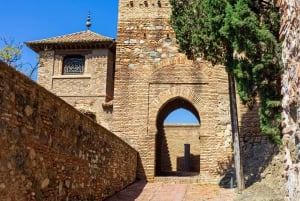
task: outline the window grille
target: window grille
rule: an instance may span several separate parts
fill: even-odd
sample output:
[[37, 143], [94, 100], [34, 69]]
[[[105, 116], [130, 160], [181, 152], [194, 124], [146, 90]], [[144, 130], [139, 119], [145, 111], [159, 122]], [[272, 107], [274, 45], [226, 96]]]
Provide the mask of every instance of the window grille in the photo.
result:
[[69, 56], [65, 56], [63, 62], [63, 74], [83, 74], [84, 70], [84, 66], [85, 60], [84, 56], [78, 55], [67, 55]]

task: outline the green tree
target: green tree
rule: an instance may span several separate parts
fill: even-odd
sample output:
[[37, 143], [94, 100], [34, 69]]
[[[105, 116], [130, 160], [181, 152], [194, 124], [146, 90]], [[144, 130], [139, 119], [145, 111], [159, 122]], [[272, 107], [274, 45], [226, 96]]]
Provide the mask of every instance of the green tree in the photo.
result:
[[235, 83], [237, 86], [237, 90], [241, 100], [251, 108], [255, 102], [255, 99], [258, 95], [261, 101], [259, 110], [260, 126], [262, 132], [268, 135], [270, 139], [279, 144], [281, 143], [280, 126], [281, 121], [280, 108], [280, 75], [282, 71], [279, 38], [278, 40], [279, 21], [280, 19], [278, 10], [275, 6], [276, 2], [267, 0], [175, 0], [170, 0], [172, 7], [171, 23], [174, 29], [181, 51], [185, 52], [190, 59], [201, 57], [215, 64], [221, 64], [225, 66], [228, 73], [228, 77], [230, 89], [231, 113], [234, 139], [238, 141], [238, 135], [237, 116], [235, 94]]
[[6, 37], [2, 37], [0, 40], [0, 60], [1, 60], [5, 62], [11, 66], [15, 68], [26, 75], [32, 79], [34, 74], [37, 70], [38, 65], [32, 65], [29, 63], [24, 63], [22, 60], [22, 55], [23, 45], [20, 43], [15, 43], [13, 39], [9, 39]]

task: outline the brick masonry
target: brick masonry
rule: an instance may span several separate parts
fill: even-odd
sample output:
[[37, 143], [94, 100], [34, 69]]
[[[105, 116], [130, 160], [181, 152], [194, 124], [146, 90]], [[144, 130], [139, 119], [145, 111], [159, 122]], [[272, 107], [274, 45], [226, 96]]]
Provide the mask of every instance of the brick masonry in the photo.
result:
[[118, 137], [75, 109], [64, 101], [46, 90], [4, 63], [0, 61], [0, 180], [0, 200], [50, 200], [102, 200], [135, 181], [136, 177], [137, 152]]
[[174, 172], [178, 171], [184, 174], [184, 145], [187, 144], [190, 146], [190, 156], [189, 167], [190, 175], [196, 176], [200, 174], [203, 175], [215, 175], [217, 183], [219, 180], [218, 176], [220, 172], [224, 171], [223, 167], [218, 165], [222, 162], [227, 162], [219, 156], [219, 161], [212, 161], [213, 157], [215, 157], [219, 154], [214, 153], [216, 149], [220, 149], [229, 152], [231, 151], [231, 133], [227, 131], [227, 137], [224, 132], [224, 141], [217, 138], [214, 139], [210, 136], [205, 133], [206, 129], [201, 126], [196, 124], [191, 125], [165, 124], [161, 139], [160, 140], [160, 148], [161, 152], [160, 159], [160, 163], [161, 169], [165, 171], [170, 170]]
[[[163, 163], [157, 160], [163, 153], [158, 153], [161, 142], [157, 141], [163, 129], [160, 128], [165, 117], [175, 109], [182, 107], [190, 110], [201, 120], [200, 133], [193, 143], [199, 144], [200, 165], [200, 174], [206, 174], [206, 183], [218, 183], [232, 167], [232, 140], [231, 136], [227, 72], [222, 66], [212, 66], [207, 62], [200, 60], [194, 62], [187, 59], [183, 54], [178, 52], [175, 35], [169, 23], [171, 8], [168, 0], [157, 1], [153, 0], [144, 1], [138, 0], [133, 1], [125, 0], [119, 0], [118, 36], [117, 40], [114, 109], [112, 130], [121, 137], [127, 139], [139, 152], [140, 160], [138, 176], [152, 180]], [[253, 181], [253, 175], [258, 179], [260, 172], [272, 157], [275, 152], [274, 147], [260, 132], [258, 122], [257, 107], [252, 111], [239, 103], [239, 116], [241, 132], [241, 146], [244, 156], [244, 166], [246, 178]], [[177, 128], [182, 131], [186, 139], [193, 138], [193, 134], [183, 128]], [[177, 140], [173, 138], [174, 144], [168, 144], [169, 149], [176, 147]], [[257, 149], [264, 152], [255, 154]], [[258, 165], [263, 168], [253, 168]], [[131, 122], [124, 125], [123, 122]], [[175, 158], [179, 156], [174, 156], [171, 161]]]

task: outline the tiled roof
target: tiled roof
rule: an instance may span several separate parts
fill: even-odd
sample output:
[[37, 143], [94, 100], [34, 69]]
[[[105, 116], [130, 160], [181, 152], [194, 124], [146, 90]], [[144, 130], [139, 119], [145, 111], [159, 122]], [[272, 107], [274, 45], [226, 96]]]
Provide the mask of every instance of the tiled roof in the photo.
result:
[[106, 37], [96, 33], [89, 30], [85, 30], [87, 31], [78, 32], [70, 34], [54, 37], [51, 38], [26, 42], [29, 44], [38, 43], [42, 44], [43, 43], [60, 43], [79, 42], [98, 42], [109, 41], [113, 41], [113, 38]]
[[85, 30], [87, 31], [83, 31], [65, 35], [40, 40], [25, 42], [25, 44], [35, 51], [41, 50], [41, 48], [45, 46], [49, 47], [48, 45], [58, 48], [59, 47], [66, 47], [70, 45], [74, 46], [75, 44], [87, 46], [89, 44], [93, 44], [98, 43], [96, 44], [105, 43], [114, 43], [114, 39], [109, 37], [104, 36], [96, 33], [89, 30]]

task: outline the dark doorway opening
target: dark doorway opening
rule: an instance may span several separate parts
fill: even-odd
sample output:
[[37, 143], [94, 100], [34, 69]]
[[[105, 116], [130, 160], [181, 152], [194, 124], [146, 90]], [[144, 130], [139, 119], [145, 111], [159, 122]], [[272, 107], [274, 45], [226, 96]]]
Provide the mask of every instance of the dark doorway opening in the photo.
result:
[[[157, 126], [156, 143], [156, 159], [155, 176], [185, 176], [198, 175], [200, 172], [200, 153], [198, 143], [199, 145], [200, 115], [194, 105], [187, 100], [181, 97], [177, 97], [170, 100], [162, 106], [158, 113], [156, 125]], [[176, 120], [172, 122], [168, 117], [175, 114], [175, 117], [178, 110]], [[190, 151], [188, 155], [184, 153], [187, 145], [188, 144]]]

